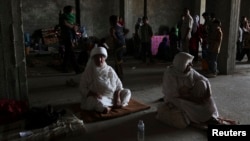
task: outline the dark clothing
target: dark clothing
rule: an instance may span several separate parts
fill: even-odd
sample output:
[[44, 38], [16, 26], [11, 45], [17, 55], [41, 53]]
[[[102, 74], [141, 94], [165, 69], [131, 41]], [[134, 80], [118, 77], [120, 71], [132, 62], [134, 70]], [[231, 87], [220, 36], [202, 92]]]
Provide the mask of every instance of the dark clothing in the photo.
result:
[[202, 49], [202, 58], [205, 59], [207, 58], [208, 46], [209, 46], [208, 43], [208, 36], [209, 30], [208, 26], [209, 28], [208, 24], [203, 24], [202, 26], [201, 24], [201, 29], [200, 29], [202, 41], [201, 47]]
[[114, 46], [116, 63], [121, 63], [123, 60], [124, 54], [126, 50], [126, 42], [124, 33], [124, 29], [123, 31], [124, 27], [122, 26], [117, 25], [113, 27], [112, 27], [114, 31], [115, 37], [116, 39], [114, 45], [116, 46]]
[[62, 17], [60, 17], [61, 36], [61, 44], [64, 46], [65, 50], [63, 57], [63, 62], [62, 66], [63, 68], [63, 72], [69, 72], [69, 68], [72, 64], [74, 70], [76, 73], [76, 74], [80, 73], [80, 68], [77, 63], [73, 48], [72, 43], [72, 41], [75, 37], [75, 32], [69, 27], [65, 25], [64, 21], [67, 20], [65, 14], [62, 14]]
[[189, 45], [190, 45], [189, 48], [190, 54], [194, 56], [194, 61], [198, 61], [199, 55], [198, 57], [199, 49], [201, 34], [201, 28], [200, 24], [197, 28], [197, 29], [195, 33], [192, 33], [192, 37], [191, 37]]
[[139, 30], [141, 25], [138, 23], [136, 23], [135, 26], [135, 35], [138, 36], [139, 36]]
[[121, 80], [122, 82], [123, 78], [123, 67], [122, 67], [125, 51], [126, 53], [126, 43], [124, 31], [124, 27], [118, 24], [117, 24], [113, 26], [112, 26], [110, 30], [110, 32], [114, 42], [114, 51], [115, 63], [115, 67], [114, 67], [116, 72], [118, 76]]
[[246, 32], [243, 32], [243, 40], [240, 44], [240, 41], [239, 44], [238, 42], [239, 46], [240, 47], [236, 48], [240, 50], [238, 51], [239, 53], [237, 57], [237, 60], [241, 61], [244, 57], [246, 54], [247, 56], [248, 61], [250, 61], [250, 48], [249, 41], [250, 33]]
[[239, 41], [237, 41], [237, 47], [236, 56], [236, 60], [241, 61], [243, 59], [242, 56], [243, 52], [242, 54], [243, 49], [242, 46], [243, 48], [243, 43]]
[[150, 62], [153, 62], [153, 58], [151, 48], [151, 39], [153, 35], [152, 27], [148, 24], [144, 23], [141, 27], [140, 30], [140, 34], [141, 46], [141, 50], [143, 62], [147, 62], [146, 61], [147, 56], [150, 60]]
[[244, 36], [243, 31], [243, 29], [241, 25], [238, 29], [238, 37], [236, 45], [237, 49], [236, 50], [236, 60], [241, 61], [242, 57], [241, 59], [241, 56], [243, 45], [243, 41], [242, 43], [243, 39], [243, 34]]
[[134, 46], [133, 53], [135, 58], [138, 59], [142, 56], [140, 56], [141, 52], [140, 54], [141, 50], [141, 46], [139, 34], [140, 26], [142, 26], [138, 23], [136, 23], [135, 26], [135, 32], [133, 38], [133, 48]]
[[157, 54], [157, 58], [161, 60], [165, 60], [170, 61], [171, 59], [171, 55], [170, 48], [167, 43], [167, 39], [164, 38], [163, 40], [159, 45]]
[[218, 53], [213, 52], [209, 51], [207, 53], [207, 57], [208, 69], [209, 69], [211, 73], [216, 74], [218, 73], [217, 66]]
[[151, 63], [153, 60], [153, 58], [151, 48], [151, 42], [142, 42], [141, 45], [141, 54], [143, 62], [146, 62], [146, 59], [149, 58]]
[[240, 61], [245, 57], [243, 56], [247, 55], [248, 63], [250, 60], [250, 48], [243, 48], [240, 55], [238, 59]]
[[69, 72], [70, 65], [71, 66], [72, 66], [76, 74], [80, 73], [81, 72], [80, 69], [79, 65], [77, 63], [75, 54], [73, 49], [72, 44], [70, 39], [64, 39], [63, 43], [65, 47], [65, 49], [63, 61], [62, 68], [63, 66], [63, 72], [65, 72], [65, 73]]
[[169, 36], [170, 44], [171, 59], [172, 61], [174, 57], [179, 51], [178, 46], [179, 41], [178, 36], [174, 33], [176, 32], [171, 32]]
[[124, 27], [122, 26], [117, 25], [114, 27], [116, 38], [117, 36], [117, 44], [116, 49], [122, 47], [126, 46], [126, 42], [124, 32]]
[[69, 15], [68, 17], [67, 14], [62, 14], [60, 15], [59, 24], [61, 28], [61, 36], [63, 40], [66, 38], [71, 38], [69, 39], [73, 40], [77, 38], [76, 31], [75, 33], [74, 29], [70, 28], [67, 26], [66, 26], [64, 22], [67, 21], [68, 23], [69, 19]]

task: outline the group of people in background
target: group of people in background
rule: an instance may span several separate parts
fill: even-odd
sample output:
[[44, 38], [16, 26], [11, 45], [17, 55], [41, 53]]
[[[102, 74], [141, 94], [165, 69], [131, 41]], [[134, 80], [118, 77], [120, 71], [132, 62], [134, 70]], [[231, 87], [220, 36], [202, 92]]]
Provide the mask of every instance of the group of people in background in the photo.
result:
[[205, 64], [202, 68], [206, 77], [215, 77], [218, 73], [217, 61], [220, 50], [223, 37], [223, 33], [221, 28], [221, 24], [220, 20], [216, 19], [214, 14], [205, 12], [201, 15], [204, 19], [204, 23], [202, 25], [200, 22], [200, 17], [197, 15], [191, 16], [189, 9], [185, 9], [182, 19], [182, 21], [179, 26], [181, 29], [180, 36], [181, 38], [180, 47], [179, 47], [181, 51], [189, 53], [194, 56], [194, 61], [198, 61], [200, 57], [199, 54], [199, 48], [201, 47], [202, 52], [201, 59], [202, 63]]
[[142, 18], [140, 17], [138, 18], [136, 23], [135, 25], [133, 38], [134, 42], [134, 52], [135, 56], [137, 59], [141, 59], [144, 63], [148, 62], [152, 63], [154, 62], [151, 47], [151, 43], [152, 43], [151, 39], [153, 36], [154, 35], [153, 30], [150, 24], [149, 25], [149, 20], [147, 16], [143, 16]]
[[223, 32], [221, 28], [221, 24], [220, 20], [216, 19], [213, 13], [211, 14], [207, 13], [203, 13], [202, 17], [203, 16], [205, 20], [203, 27], [201, 31], [202, 35], [201, 37], [202, 41], [202, 58], [204, 58], [207, 63], [208, 67], [208, 73], [205, 75], [208, 77], [215, 77], [219, 72], [218, 73], [217, 61], [219, 53], [220, 53], [221, 45], [223, 37]]
[[[181, 51], [189, 53], [194, 56], [194, 61], [198, 61], [200, 57], [199, 56], [199, 51], [200, 45], [202, 49], [202, 53], [201, 57], [203, 62], [208, 67], [203, 68], [206, 72], [206, 77], [214, 77], [218, 74], [217, 64], [217, 60], [220, 50], [223, 34], [221, 27], [221, 22], [215, 18], [214, 14], [208, 13], [206, 12], [202, 14], [205, 22], [202, 25], [200, 22], [200, 17], [196, 14], [193, 18], [191, 15], [189, 9], [185, 9], [182, 15], [180, 20], [175, 27], [171, 28], [169, 34], [169, 38], [164, 38], [162, 42], [158, 47], [158, 51], [156, 56], [160, 59], [172, 61], [176, 53]], [[76, 35], [76, 31], [78, 27], [75, 21], [74, 10], [72, 6], [65, 6], [60, 20], [61, 28], [61, 35], [63, 44], [65, 48], [63, 60], [63, 71], [68, 72], [69, 65], [72, 65], [77, 75], [82, 72], [77, 63], [76, 58], [73, 51]], [[122, 65], [123, 63], [124, 53], [126, 53], [126, 36], [129, 31], [125, 26], [124, 20], [121, 16], [113, 15], [109, 17], [110, 27], [110, 35], [113, 41], [113, 48], [114, 52], [115, 62], [114, 68], [118, 75], [121, 80], [123, 79], [123, 70]], [[155, 62], [154, 61], [151, 48], [152, 43], [151, 39], [154, 34], [152, 28], [146, 15], [139, 19], [135, 25], [133, 40], [134, 38], [134, 54], [144, 62], [147, 62], [147, 60], [151, 63]], [[239, 44], [238, 51], [237, 60], [242, 60], [244, 54], [249, 54], [247, 49], [241, 47], [240, 48], [241, 44]]]
[[242, 61], [245, 55], [246, 55], [248, 60], [246, 61], [249, 62], [250, 60], [250, 35], [249, 37], [250, 33], [250, 27], [249, 22], [246, 16], [242, 16], [239, 23], [238, 34], [237, 43], [236, 60], [241, 61]]
[[[157, 58], [163, 60], [172, 61], [175, 55], [181, 51], [189, 53], [194, 56], [194, 62], [201, 61], [202, 63], [202, 68], [205, 72], [205, 76], [210, 77], [214, 77], [219, 73], [217, 63], [218, 56], [220, 52], [221, 45], [223, 37], [223, 33], [220, 20], [216, 18], [214, 13], [203, 12], [202, 17], [205, 23], [200, 23], [200, 16], [198, 15], [191, 16], [189, 9], [185, 9], [178, 22], [175, 26], [171, 28], [168, 34], [168, 38], [163, 38], [162, 42], [159, 44], [158, 51], [156, 55]], [[61, 43], [64, 47], [63, 54], [63, 59], [62, 66], [63, 72], [69, 72], [69, 67], [72, 66], [77, 75], [83, 71], [77, 63], [76, 57], [73, 50], [77, 42], [76, 40], [77, 36], [77, 30], [79, 30], [79, 26], [77, 25], [74, 12], [74, 8], [71, 6], [65, 6], [61, 15], [59, 22], [61, 29]], [[135, 57], [140, 59], [144, 62], [154, 63], [151, 47], [152, 42], [151, 39], [154, 34], [148, 18], [146, 15], [138, 18], [134, 28], [133, 39], [133, 53]], [[124, 55], [126, 52], [126, 35], [130, 32], [125, 26], [123, 17], [115, 15], [111, 15], [109, 20], [110, 22], [110, 34], [113, 40], [114, 53], [115, 59], [115, 70], [122, 81], [123, 78], [123, 70], [122, 66]], [[242, 61], [246, 55], [249, 62], [250, 52], [250, 27], [249, 22], [246, 16], [242, 16], [240, 19], [238, 34], [236, 58], [237, 61]], [[199, 56], [199, 51], [201, 48], [201, 56]]]
[[123, 77], [123, 65], [122, 65], [124, 61], [124, 55], [127, 49], [126, 44], [126, 35], [129, 31], [128, 29], [124, 27], [124, 20], [119, 16], [115, 15], [111, 15], [109, 18], [110, 26], [110, 34], [112, 41], [114, 55], [115, 63], [114, 67], [117, 74], [122, 81]]
[[[172, 28], [168, 34], [168, 38], [163, 38], [162, 42], [159, 44], [157, 53], [156, 57], [161, 60], [172, 61], [175, 55], [179, 52], [185, 52], [189, 53], [194, 56], [194, 61], [196, 62], [200, 60], [203, 64], [203, 68], [204, 72], [207, 77], [215, 77], [218, 73], [217, 62], [218, 56], [220, 52], [221, 44], [223, 37], [223, 33], [221, 29], [221, 24], [220, 20], [215, 18], [215, 14], [213, 13], [203, 12], [202, 16], [204, 19], [204, 24], [200, 23], [200, 16], [198, 15], [191, 16], [189, 9], [185, 9], [182, 14], [179, 22]], [[153, 32], [151, 27], [148, 22], [148, 20], [145, 16], [146, 20], [139, 18], [135, 26], [134, 40], [135, 44], [134, 45], [137, 56], [140, 55], [139, 57], [145, 62], [146, 56], [149, 56], [150, 61], [152, 60], [151, 43], [151, 37], [153, 36]], [[199, 56], [200, 47], [202, 51], [201, 56]]]
[[[116, 15], [111, 15], [109, 19], [111, 27], [110, 30], [110, 35], [112, 39], [112, 43], [115, 60], [115, 64], [114, 68], [118, 75], [121, 80], [123, 79], [123, 70], [122, 65], [124, 61], [124, 55], [126, 52], [126, 36], [129, 31], [128, 29], [124, 27], [124, 21], [123, 19], [121, 23], [121, 17]], [[153, 35], [153, 31], [151, 26], [148, 21], [148, 18], [149, 17], [145, 16], [141, 18], [138, 18], [138, 20], [135, 26], [134, 39], [135, 44], [134, 45], [134, 52], [136, 57], [141, 58], [143, 62], [147, 62], [148, 61], [153, 64], [153, 57], [151, 49], [151, 39]]]

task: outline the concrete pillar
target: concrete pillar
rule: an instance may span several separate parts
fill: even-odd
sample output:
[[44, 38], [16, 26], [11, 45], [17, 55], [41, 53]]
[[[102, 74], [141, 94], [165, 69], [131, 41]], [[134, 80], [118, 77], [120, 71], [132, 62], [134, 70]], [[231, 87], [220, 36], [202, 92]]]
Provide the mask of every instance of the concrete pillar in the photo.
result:
[[202, 14], [205, 12], [206, 0], [194, 0], [193, 2], [193, 6], [191, 10], [192, 14], [191, 12], [192, 16], [197, 15], [201, 16], [200, 17], [200, 23], [203, 24], [204, 22], [204, 18], [203, 20]]
[[194, 0], [193, 2], [193, 6], [191, 10], [190, 8], [191, 12], [190, 10], [192, 16], [196, 15], [200, 15], [201, 7], [201, 0]]
[[238, 24], [239, 19], [240, 9], [241, 0], [207, 0], [206, 5], [206, 11], [215, 13], [215, 16], [220, 20], [222, 24], [223, 38], [221, 49], [221, 51], [218, 58], [218, 68], [220, 73], [223, 74], [231, 74], [234, 72], [235, 66], [236, 45], [238, 28], [239, 22]]
[[76, 24], [77, 22], [80, 26], [81, 24], [81, 20], [80, 19], [81, 15], [79, 14], [81, 14], [80, 5], [80, 0], [75, 0], [75, 4], [76, 18]]
[[28, 101], [28, 90], [27, 85], [26, 66], [26, 62], [24, 50], [24, 44], [23, 35], [21, 9], [21, 0], [9, 0], [5, 1], [1, 0], [0, 3], [0, 98], [6, 98], [11, 99]]
[[124, 7], [125, 3], [124, 0], [120, 0], [119, 9], [120, 13], [119, 11], [119, 16], [122, 16], [124, 19], [125, 15], [125, 7], [124, 9], [125, 5]]
[[144, 16], [147, 16], [147, 0], [144, 0]]
[[124, 8], [125, 24], [126, 28], [128, 28], [130, 30], [126, 37], [132, 37], [134, 32], [135, 32], [134, 30], [134, 26], [137, 21], [138, 18], [143, 16], [144, 14], [144, 0], [125, 0], [124, 3]]

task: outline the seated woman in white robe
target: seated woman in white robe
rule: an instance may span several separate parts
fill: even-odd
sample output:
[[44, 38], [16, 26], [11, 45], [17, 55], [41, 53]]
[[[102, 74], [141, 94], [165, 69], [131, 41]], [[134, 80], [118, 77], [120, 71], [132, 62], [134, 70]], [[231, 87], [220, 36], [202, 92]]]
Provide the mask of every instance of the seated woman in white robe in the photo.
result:
[[[175, 107], [183, 117], [179, 119], [183, 119], [185, 123], [184, 124], [174, 123], [172, 121], [168, 121], [164, 122], [179, 126], [180, 128], [188, 126], [191, 122], [194, 125], [202, 125], [215, 124], [219, 124], [219, 116], [217, 108], [212, 96], [211, 86], [209, 80], [192, 68], [192, 62], [194, 57], [188, 53], [180, 52], [175, 57], [173, 61], [173, 65], [167, 68], [165, 72], [164, 71], [162, 91], [164, 95], [164, 105], [173, 105], [169, 107]], [[167, 118], [171, 116], [168, 114], [164, 114], [164, 112], [171, 113], [166, 110], [164, 111], [162, 107], [159, 107], [158, 112], [158, 118], [162, 120], [172, 120]], [[175, 114], [178, 112], [170, 112]], [[163, 115], [167, 117], [159, 117]], [[171, 118], [176, 121], [176, 118]]]
[[129, 100], [130, 102], [131, 95], [131, 91], [128, 89], [124, 89], [121, 81], [112, 67], [106, 64], [106, 60], [108, 56], [106, 49], [103, 47], [94, 47], [91, 52], [90, 54], [90, 58], [84, 71], [81, 77], [80, 84], [81, 104], [81, 108], [87, 110], [93, 110], [104, 113], [108, 113], [111, 109], [112, 108], [120, 108], [128, 105]]

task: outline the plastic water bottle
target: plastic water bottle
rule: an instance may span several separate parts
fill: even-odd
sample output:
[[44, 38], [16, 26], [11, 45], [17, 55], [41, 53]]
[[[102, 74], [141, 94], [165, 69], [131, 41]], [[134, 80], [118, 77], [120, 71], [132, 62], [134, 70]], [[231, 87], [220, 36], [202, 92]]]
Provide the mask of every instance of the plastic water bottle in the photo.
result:
[[137, 131], [138, 129], [137, 134], [137, 141], [144, 141], [145, 137], [144, 133], [145, 129], [145, 128], [144, 124], [142, 120], [139, 120], [137, 127], [138, 128]]
[[32, 135], [34, 133], [31, 131], [21, 131], [23, 132], [19, 132], [20, 137], [26, 137]]

